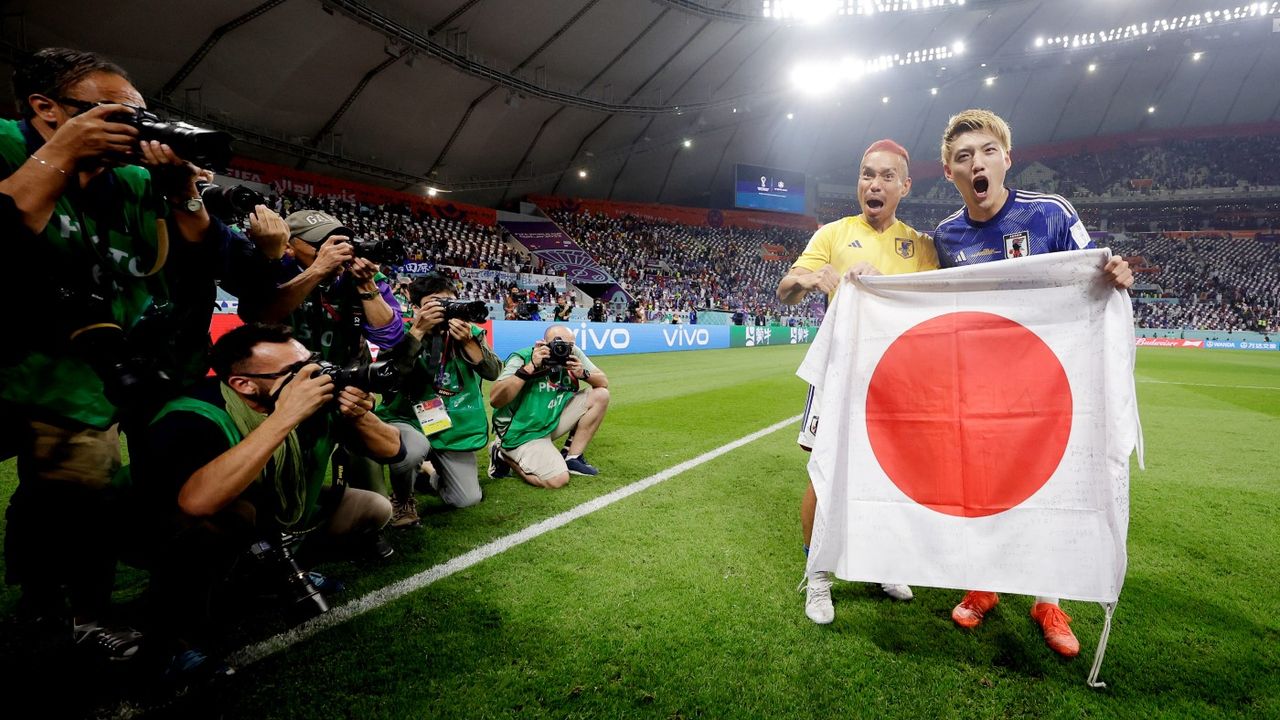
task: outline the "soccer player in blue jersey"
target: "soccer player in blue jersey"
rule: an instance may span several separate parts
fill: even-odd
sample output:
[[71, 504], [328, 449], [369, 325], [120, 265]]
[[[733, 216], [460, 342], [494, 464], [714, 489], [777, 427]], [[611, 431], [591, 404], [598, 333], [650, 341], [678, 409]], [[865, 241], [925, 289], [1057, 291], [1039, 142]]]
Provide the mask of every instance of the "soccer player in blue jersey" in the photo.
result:
[[[940, 265], [945, 268], [1056, 252], [1095, 248], [1093, 241], [1071, 204], [1060, 196], [1005, 188], [1005, 175], [1011, 165], [1011, 133], [1007, 122], [988, 110], [970, 109], [951, 117], [942, 139], [941, 154], [946, 178], [954, 184], [964, 199], [965, 206], [939, 224], [933, 237]], [[1030, 614], [1041, 625], [1048, 647], [1066, 657], [1077, 656], [1080, 644], [1069, 627], [1071, 619], [1059, 607], [1057, 598], [1037, 597]], [[996, 592], [970, 591], [952, 613], [953, 622], [965, 628], [975, 628], [998, 602]], [[1112, 256], [1102, 270], [1107, 280], [1118, 288], [1127, 289], [1133, 284], [1133, 274], [1123, 257]]]

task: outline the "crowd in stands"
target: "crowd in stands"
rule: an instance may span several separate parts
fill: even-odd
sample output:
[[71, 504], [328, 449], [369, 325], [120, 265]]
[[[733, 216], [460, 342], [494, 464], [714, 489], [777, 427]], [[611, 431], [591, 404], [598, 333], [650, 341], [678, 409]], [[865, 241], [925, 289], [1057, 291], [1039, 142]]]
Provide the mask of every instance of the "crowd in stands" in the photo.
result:
[[298, 210], [319, 210], [334, 216], [362, 237], [394, 237], [404, 241], [410, 261], [517, 272], [530, 272], [529, 264], [503, 242], [495, 229], [466, 221], [443, 218], [415, 212], [405, 205], [351, 202], [325, 197], [303, 197], [287, 192], [281, 199], [283, 216]]
[[[1038, 192], [1056, 193], [1071, 198], [1102, 196], [1147, 196], [1160, 192], [1215, 188], [1280, 187], [1280, 167], [1270, 160], [1280, 154], [1280, 135], [1216, 138], [1185, 140], [1162, 140], [1157, 144], [1126, 144], [1101, 152], [1086, 151], [1061, 157], [1033, 161], [1015, 169], [1009, 180], [1011, 186]], [[922, 182], [916, 189], [917, 196], [933, 199], [960, 199], [953, 185], [943, 177]]]
[[[1142, 258], [1133, 262], [1138, 280], [1134, 289], [1136, 321], [1140, 327], [1175, 329], [1280, 332], [1280, 243], [1212, 235], [1178, 239], [1164, 234], [1115, 236], [1110, 244], [1114, 251], [1131, 258]], [[1144, 298], [1174, 299], [1178, 302], [1143, 302]]]
[[[614, 275], [635, 301], [629, 309], [607, 308], [597, 318], [622, 322], [696, 323], [698, 310], [716, 309], [735, 313], [734, 321], [757, 325], [787, 322], [786, 318], [820, 319], [820, 297], [794, 308], [781, 306], [774, 295], [777, 281], [808, 240], [808, 232], [784, 228], [737, 229], [690, 226], [633, 216], [612, 217], [589, 212], [556, 211], [551, 217]], [[1280, 331], [1280, 247], [1273, 243], [1208, 236], [1185, 239], [1145, 232], [1155, 223], [1170, 229], [1197, 228], [1207, 221], [1220, 229], [1256, 226], [1253, 208], [1227, 203], [1213, 210], [1182, 206], [1106, 209], [1110, 229], [1120, 232], [1111, 243], [1117, 253], [1145, 258], [1136, 294], [1180, 301], [1135, 303], [1137, 320], [1143, 327], [1164, 328]], [[410, 260], [512, 272], [538, 272], [531, 262], [502, 242], [495, 230], [470, 223], [415, 214], [406, 207], [285, 196], [285, 211], [302, 207], [330, 212], [364, 236], [400, 236], [410, 246]], [[462, 296], [502, 305], [510, 319], [531, 317], [530, 313], [514, 309], [513, 298], [539, 306], [538, 319], [569, 316], [576, 304], [572, 293], [560, 292], [550, 283], [530, 289], [511, 282], [458, 279]], [[903, 207], [903, 219], [920, 227], [932, 227], [920, 208]], [[764, 260], [765, 244], [784, 247], [784, 260]], [[1080, 212], [1087, 225], [1097, 227], [1101, 211], [1087, 207]], [[1144, 234], [1122, 234], [1126, 228]]]
[[[689, 322], [691, 312], [709, 308], [744, 314], [744, 322], [761, 325], [771, 321], [780, 322], [784, 315], [814, 318], [816, 307], [783, 308], [775, 296], [776, 283], [803, 248], [811, 233], [777, 226], [746, 229], [682, 225], [634, 216], [610, 217], [589, 212], [553, 212], [551, 217], [604, 267], [610, 270], [637, 303], [634, 320], [653, 322]], [[767, 260], [764, 245], [783, 247], [780, 259]]]

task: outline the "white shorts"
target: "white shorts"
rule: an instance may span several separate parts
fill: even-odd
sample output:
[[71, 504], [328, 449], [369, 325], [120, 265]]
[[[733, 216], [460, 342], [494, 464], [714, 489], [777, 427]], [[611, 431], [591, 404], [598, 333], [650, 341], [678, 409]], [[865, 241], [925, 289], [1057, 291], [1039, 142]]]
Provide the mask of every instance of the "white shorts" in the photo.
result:
[[820, 396], [814, 388], [810, 385], [802, 418], [802, 423], [797, 441], [799, 445], [807, 451], [811, 451], [815, 442], [818, 425], [818, 411], [820, 404]]

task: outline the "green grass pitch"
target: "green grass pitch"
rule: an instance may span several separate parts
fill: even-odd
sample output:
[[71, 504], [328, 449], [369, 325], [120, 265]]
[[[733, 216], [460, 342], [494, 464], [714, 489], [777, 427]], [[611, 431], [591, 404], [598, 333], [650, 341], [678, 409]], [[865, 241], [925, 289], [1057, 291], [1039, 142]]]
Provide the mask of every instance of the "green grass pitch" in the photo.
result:
[[[859, 717], [946, 718], [1280, 717], [1280, 454], [1280, 353], [1141, 349], [1138, 356], [1138, 387], [1146, 440], [1147, 470], [1133, 469], [1129, 568], [1102, 674], [1109, 688], [1091, 691], [1084, 681], [1103, 621], [1096, 604], [1063, 602], [1083, 646], [1081, 658], [1065, 662], [1049, 652], [1027, 614], [1031, 599], [1008, 595], [977, 631], [960, 631], [948, 619], [959, 592], [916, 587], [916, 601], [897, 604], [866, 584], [836, 583], [836, 623], [819, 628], [804, 617], [797, 508], [807, 477], [791, 426], [312, 638], [250, 667], [194, 715], [266, 718], [528, 718]], [[613, 405], [588, 458], [603, 470], [598, 479], [576, 477], [561, 491], [539, 491], [510, 479], [483, 482], [486, 500], [474, 509], [446, 512], [428, 498], [423, 527], [390, 534], [398, 554], [373, 569], [338, 563], [322, 568], [349, 584], [336, 603], [349, 600], [801, 412], [805, 387], [793, 374], [805, 349], [790, 346], [600, 358], [611, 379]], [[260, 617], [228, 634], [232, 647], [260, 639], [282, 627]], [[0, 668], [14, 672], [33, 648], [0, 638]], [[118, 598], [135, 598], [145, 578], [137, 570], [123, 569]], [[0, 498], [7, 499], [17, 481], [12, 460], [0, 464]], [[0, 616], [12, 616], [16, 592], [0, 590]]]

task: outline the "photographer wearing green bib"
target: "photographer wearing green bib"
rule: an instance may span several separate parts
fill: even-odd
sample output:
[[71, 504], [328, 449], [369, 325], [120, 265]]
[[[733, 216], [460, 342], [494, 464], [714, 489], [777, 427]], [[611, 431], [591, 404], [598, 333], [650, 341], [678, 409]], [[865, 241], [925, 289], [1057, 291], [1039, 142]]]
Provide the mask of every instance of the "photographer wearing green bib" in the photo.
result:
[[[552, 325], [534, 346], [512, 353], [490, 393], [490, 403], [495, 408], [493, 423], [496, 438], [490, 450], [490, 477], [503, 477], [509, 467], [530, 485], [552, 489], [564, 486], [572, 475], [596, 476], [599, 471], [587, 462], [582, 453], [601, 425], [609, 403], [608, 379], [575, 344], [572, 332], [564, 325]], [[553, 440], [568, 435], [564, 451], [556, 451]]]
[[442, 501], [455, 508], [469, 507], [482, 501], [475, 453], [488, 444], [488, 423], [480, 381], [497, 379], [503, 364], [486, 345], [484, 330], [472, 323], [485, 321], [488, 312], [483, 302], [458, 302], [454, 281], [438, 272], [415, 278], [409, 287], [409, 301], [414, 313], [404, 342], [393, 351], [403, 379], [400, 390], [386, 396], [376, 414], [398, 430], [407, 453], [403, 460], [390, 466], [394, 527], [407, 527], [419, 523], [413, 485], [423, 461], [430, 458], [436, 471], [432, 483]]
[[229, 156], [229, 135], [164, 122], [146, 110], [145, 102], [122, 68], [97, 54], [64, 48], [44, 48], [14, 62], [13, 85], [20, 120], [0, 120], [0, 193], [7, 208], [4, 232], [19, 261], [3, 284], [4, 302], [16, 311], [17, 337], [0, 355], [0, 459], [17, 455], [19, 484], [9, 503], [5, 534], [6, 582], [23, 586], [18, 614], [52, 628], [69, 617], [74, 643], [112, 661], [128, 660], [138, 652], [138, 633], [107, 625], [116, 562], [109, 487], [121, 463], [119, 425], [125, 408], [136, 414], [162, 400], [180, 383], [200, 373], [209, 323], [196, 310], [208, 312], [214, 295], [213, 278], [189, 271], [216, 265], [226, 228], [211, 220], [196, 189], [196, 162], [216, 165], [219, 143]]

